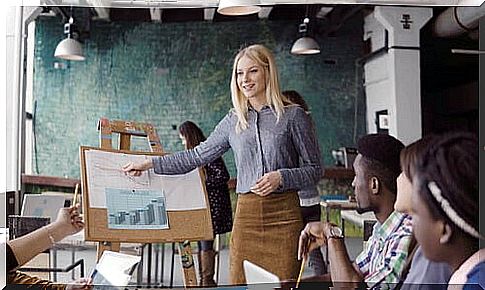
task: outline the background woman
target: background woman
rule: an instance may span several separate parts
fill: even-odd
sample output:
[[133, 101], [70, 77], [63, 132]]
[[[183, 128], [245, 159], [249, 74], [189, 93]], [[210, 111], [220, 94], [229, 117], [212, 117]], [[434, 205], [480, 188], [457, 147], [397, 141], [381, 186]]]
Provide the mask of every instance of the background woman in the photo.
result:
[[[208, 196], [214, 235], [221, 234], [231, 231], [232, 227], [232, 214], [231, 203], [227, 183], [230, 178], [229, 174], [222, 158], [218, 158], [203, 167], [205, 172], [205, 183]], [[213, 240], [198, 241], [199, 255], [199, 264], [200, 286], [206, 286], [211, 287], [216, 286], [214, 279], [214, 272], [215, 252], [213, 249]], [[186, 121], [179, 126], [179, 134], [183, 144], [187, 150], [192, 149], [207, 139], [201, 129], [194, 123], [190, 121]]]
[[139, 164], [128, 163], [122, 170], [133, 176], [141, 175], [141, 171], [153, 168], [156, 173], [169, 174], [180, 174], [213, 161], [232, 147], [237, 169], [237, 186], [238, 200], [231, 240], [230, 257], [230, 277], [233, 284], [245, 284], [243, 260], [247, 259], [276, 274], [281, 279], [295, 279], [298, 273], [299, 263], [297, 259], [298, 241], [302, 223], [299, 201], [296, 191], [317, 183], [321, 177], [320, 153], [309, 117], [299, 106], [284, 106], [289, 103], [280, 92], [277, 68], [272, 53], [263, 45], [252, 45], [239, 51], [235, 58], [232, 72], [231, 89], [233, 108], [220, 122], [208, 138], [193, 149], [161, 157], [157, 157]]

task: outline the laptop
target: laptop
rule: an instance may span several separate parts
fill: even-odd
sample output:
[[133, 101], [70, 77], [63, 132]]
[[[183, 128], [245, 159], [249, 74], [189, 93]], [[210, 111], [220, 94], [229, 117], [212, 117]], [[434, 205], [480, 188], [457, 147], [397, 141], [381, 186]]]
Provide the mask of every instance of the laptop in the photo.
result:
[[64, 207], [66, 200], [64, 196], [58, 195], [36, 194], [25, 194], [24, 197], [21, 211], [21, 215], [24, 216], [45, 217], [49, 217], [51, 222], [56, 221], [59, 210]]
[[246, 283], [248, 284], [248, 289], [269, 289], [280, 288], [281, 286], [279, 277], [263, 268], [247, 260], [243, 260], [243, 266], [246, 279]]
[[101, 257], [92, 272], [90, 276], [93, 282], [94, 288], [96, 290], [104, 289], [108, 290], [119, 289], [124, 289], [128, 284], [136, 268], [141, 260], [140, 256], [131, 255], [117, 252], [108, 251], [104, 251]]

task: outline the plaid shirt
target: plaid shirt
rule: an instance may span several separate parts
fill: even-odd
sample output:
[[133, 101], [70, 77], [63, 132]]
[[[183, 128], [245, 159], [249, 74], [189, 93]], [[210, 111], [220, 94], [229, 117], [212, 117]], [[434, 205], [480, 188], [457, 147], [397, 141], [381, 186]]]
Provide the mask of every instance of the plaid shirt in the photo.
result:
[[388, 289], [399, 282], [406, 260], [408, 254], [408, 250], [412, 237], [412, 226], [411, 217], [394, 211], [383, 224], [376, 223], [373, 229], [373, 233], [366, 245], [364, 249], [355, 260], [355, 264], [357, 265], [364, 277], [364, 281], [371, 287], [377, 289]]

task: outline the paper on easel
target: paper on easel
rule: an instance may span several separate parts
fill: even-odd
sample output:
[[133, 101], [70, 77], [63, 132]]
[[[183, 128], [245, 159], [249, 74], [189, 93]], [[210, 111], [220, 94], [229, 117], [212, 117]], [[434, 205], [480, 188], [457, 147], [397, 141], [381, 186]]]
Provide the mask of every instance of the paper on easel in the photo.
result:
[[113, 229], [168, 229], [168, 215], [166, 209], [166, 204], [163, 191], [126, 189], [106, 188], [107, 211], [108, 219], [108, 228]]
[[109, 251], [104, 251], [103, 254], [95, 268], [91, 276], [94, 285], [126, 286], [131, 278], [131, 276], [137, 265], [140, 261], [142, 257]]
[[175, 175], [159, 175], [155, 174], [151, 175], [153, 184], [158, 186], [163, 189], [165, 195], [168, 211], [175, 211], [203, 209], [207, 208], [202, 184], [198, 168], [185, 174]]
[[150, 179], [147, 172], [143, 172], [142, 175], [136, 178], [125, 174], [122, 170], [122, 166], [130, 162], [139, 163], [144, 161], [147, 157], [142, 155], [134, 155], [92, 150], [86, 151], [86, 165], [89, 188], [90, 193], [89, 198], [90, 207], [97, 207], [106, 208], [106, 203], [105, 188], [118, 188], [141, 189], [150, 189]]
[[207, 208], [204, 192], [198, 169], [192, 171], [185, 174], [175, 175], [157, 175], [151, 170], [143, 172], [141, 176], [133, 176], [127, 175], [122, 171], [122, 167], [129, 162], [140, 163], [147, 159], [152, 157], [144, 155], [139, 155], [109, 152], [98, 150], [89, 150], [85, 152], [87, 177], [89, 189], [89, 203], [90, 207], [107, 208], [106, 189], [125, 189], [151, 192], [160, 191], [164, 191], [167, 211], [197, 210]]

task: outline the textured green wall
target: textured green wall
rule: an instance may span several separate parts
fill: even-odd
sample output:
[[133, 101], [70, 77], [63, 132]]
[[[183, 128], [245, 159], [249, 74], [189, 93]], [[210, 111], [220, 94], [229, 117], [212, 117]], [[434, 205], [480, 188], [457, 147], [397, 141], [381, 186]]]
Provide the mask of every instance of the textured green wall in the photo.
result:
[[[97, 120], [101, 117], [149, 122], [156, 126], [165, 150], [171, 152], [182, 149], [175, 126], [188, 119], [196, 121], [208, 135], [217, 123], [231, 108], [229, 84], [233, 56], [242, 45], [262, 42], [274, 51], [280, 72], [282, 89], [293, 89], [301, 92], [309, 104], [316, 123], [318, 136], [325, 163], [332, 164], [330, 150], [345, 145], [353, 145], [355, 101], [357, 95], [357, 134], [361, 135], [365, 130], [365, 104], [362, 96], [358, 95], [355, 60], [362, 55], [362, 19], [355, 18], [339, 31], [337, 37], [318, 39], [323, 52], [315, 56], [294, 56], [289, 53], [291, 45], [297, 34], [297, 23], [282, 21], [234, 22], [140, 23], [120, 22], [116, 23], [92, 22], [90, 37], [84, 44], [86, 62], [59, 61], [53, 57], [56, 44], [63, 38], [62, 25], [57, 18], [41, 17], [36, 23], [35, 69], [34, 78], [36, 152], [34, 156], [34, 164], [38, 174], [60, 176], [79, 177], [78, 146], [83, 145], [98, 146]], [[232, 157], [229, 152], [225, 157], [233, 176], [235, 172]], [[138, 149], [148, 149], [141, 140], [136, 142]]]

